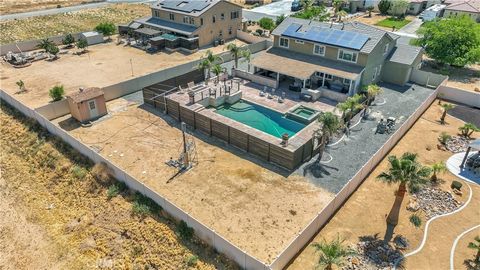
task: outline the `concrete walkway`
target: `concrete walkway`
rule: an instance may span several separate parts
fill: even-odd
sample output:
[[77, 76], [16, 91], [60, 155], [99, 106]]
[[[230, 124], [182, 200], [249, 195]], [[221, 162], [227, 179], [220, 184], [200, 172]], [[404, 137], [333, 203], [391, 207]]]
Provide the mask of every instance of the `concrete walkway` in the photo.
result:
[[21, 19], [40, 16], [53, 15], [62, 13], [78, 11], [86, 9], [100, 8], [111, 4], [120, 3], [135, 3], [152, 2], [155, 0], [106, 0], [108, 1], [97, 3], [92, 3], [67, 7], [50, 9], [41, 10], [19, 13], [9, 14], [0, 16], [0, 21], [12, 20], [17, 19]]
[[397, 31], [392, 33], [403, 37], [418, 38], [418, 36], [415, 32], [419, 29], [423, 22], [421, 19], [417, 18], [414, 19], [414, 20]]

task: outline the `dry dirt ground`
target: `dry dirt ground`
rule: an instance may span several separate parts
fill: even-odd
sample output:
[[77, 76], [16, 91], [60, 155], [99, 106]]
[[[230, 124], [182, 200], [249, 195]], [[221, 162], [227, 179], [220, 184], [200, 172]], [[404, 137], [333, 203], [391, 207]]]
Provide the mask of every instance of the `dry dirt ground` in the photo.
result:
[[[81, 87], [103, 87], [115, 84], [132, 78], [132, 69], [134, 77], [141, 76], [199, 59], [205, 53], [206, 49], [187, 55], [180, 52], [169, 53], [163, 52], [152, 55], [139, 49], [110, 42], [89, 47], [89, 52], [81, 55], [73, 55], [74, 48], [67, 54], [60, 55], [59, 59], [52, 62], [46, 60], [34, 62], [31, 66], [19, 69], [13, 67], [9, 64], [2, 61], [0, 73], [0, 87], [10, 93], [14, 93], [18, 91], [17, 81], [23, 80], [28, 91], [24, 93], [15, 95], [15, 98], [21, 101], [27, 106], [35, 108], [47, 104], [51, 100], [48, 94], [49, 89], [56, 85], [64, 85], [66, 94], [77, 91]], [[215, 53], [222, 53], [225, 49], [225, 45], [209, 48]], [[239, 40], [234, 40], [238, 46], [246, 44]]]
[[422, 68], [422, 70], [438, 73], [444, 74], [449, 76], [449, 78], [446, 85], [452, 87], [462, 89], [469, 91], [475, 91], [476, 88], [478, 93], [480, 90], [480, 64], [473, 64], [462, 68], [450, 67], [440, 67], [431, 60], [427, 58], [426, 63]]
[[17, 13], [37, 10], [55, 8], [59, 5], [63, 7], [88, 3], [95, 2], [101, 2], [97, 0], [37, 0], [33, 1], [29, 0], [2, 0], [0, 3], [0, 14], [4, 14]]
[[[346, 239], [347, 243], [356, 244], [360, 237], [377, 235], [382, 240], [387, 228], [385, 219], [390, 210], [395, 198], [394, 193], [398, 186], [389, 186], [376, 180], [376, 176], [389, 167], [386, 157], [372, 172], [369, 176], [322, 230], [315, 236], [311, 243], [317, 242], [322, 239], [331, 240], [338, 236]], [[437, 149], [437, 137], [444, 131], [454, 136], [458, 131], [458, 127], [463, 125], [463, 121], [447, 116], [448, 125], [440, 125], [438, 121], [442, 111], [436, 101], [430, 107], [391, 151], [389, 155], [401, 155], [405, 152], [413, 152], [418, 153], [420, 162], [425, 165], [430, 165], [436, 162], [445, 161], [453, 154], [449, 152]], [[437, 237], [446, 241], [437, 241], [430, 245], [427, 241], [427, 247], [422, 255], [407, 258], [407, 269], [449, 269], [448, 254], [456, 236], [462, 232], [461, 227], [473, 227], [480, 219], [480, 211], [478, 207], [480, 192], [480, 185], [470, 184], [476, 197], [474, 197], [475, 203], [469, 205], [456, 216], [444, 220], [440, 219], [433, 222], [431, 228], [432, 238]], [[417, 229], [409, 221], [410, 212], [405, 210], [409, 200], [409, 195], [405, 196], [400, 214], [399, 224], [395, 227], [393, 238], [397, 235], [403, 235], [410, 241], [410, 247], [407, 252], [417, 248], [423, 236], [425, 219], [422, 223], [422, 227]], [[319, 257], [319, 255], [309, 243], [288, 268], [291, 269], [314, 269]], [[444, 190], [450, 190], [451, 180], [460, 180], [449, 172], [441, 175], [443, 182], [441, 186]], [[463, 188], [464, 194], [460, 197], [455, 195], [457, 200], [464, 201], [468, 198], [468, 190]], [[459, 247], [459, 253], [466, 248]], [[473, 137], [480, 137], [478, 132]], [[442, 257], [436, 253], [443, 253]], [[434, 265], [438, 268], [429, 268]]]
[[466, 269], [465, 264], [465, 259], [470, 260], [474, 260], [476, 253], [475, 249], [468, 248], [468, 244], [471, 242], [475, 242], [474, 238], [477, 236], [480, 236], [480, 228], [477, 228], [464, 235], [458, 242], [455, 250], [454, 269]]
[[333, 197], [332, 194], [312, 185], [299, 176], [286, 177], [282, 176], [284, 172], [264, 164], [257, 164], [257, 159], [252, 160], [246, 153], [234, 149], [221, 142], [196, 133], [194, 139], [196, 146], [198, 163], [189, 171], [175, 178], [168, 183], [169, 178], [177, 171], [164, 163], [172, 157], [178, 159], [181, 149], [181, 133], [175, 120], [167, 117], [162, 117], [135, 105], [128, 106], [126, 101], [116, 100], [108, 105], [110, 116], [88, 128], [73, 127], [71, 119], [56, 119], [55, 121], [84, 143], [96, 149], [105, 157], [141, 181], [209, 227], [213, 229], [225, 238], [250, 254], [264, 261], [270, 262], [313, 218]]
[[[77, 152], [54, 138], [30, 120], [26, 120], [23, 116], [2, 104], [0, 114], [0, 250], [0, 269], [113, 269], [236, 269], [235, 265], [195, 239], [191, 241], [184, 240], [176, 234], [177, 226], [160, 212], [142, 218], [132, 214], [133, 193], [127, 191], [121, 192], [118, 196], [107, 199], [107, 189], [112, 181], [104, 178], [99, 179], [92, 169], [92, 165]], [[196, 257], [198, 261], [189, 265], [188, 260]]]
[[24, 19], [4, 21], [0, 22], [0, 44], [28, 40], [45, 38], [58, 35], [92, 30], [99, 23], [107, 21], [116, 24], [127, 23], [137, 18], [147, 16], [151, 14], [149, 6], [145, 4], [114, 4], [103, 8], [87, 9], [74, 12], [69, 12], [60, 14], [34, 17]]

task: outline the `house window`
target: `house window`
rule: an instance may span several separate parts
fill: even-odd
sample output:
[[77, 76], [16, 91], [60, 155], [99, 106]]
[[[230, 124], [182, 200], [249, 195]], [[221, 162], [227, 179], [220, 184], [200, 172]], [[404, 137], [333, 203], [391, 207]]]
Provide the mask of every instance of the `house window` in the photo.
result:
[[321, 78], [323, 78], [324, 74], [323, 72], [315, 72], [315, 76]]
[[189, 19], [189, 23], [193, 25], [195, 24], [195, 21], [193, 17], [190, 17]]
[[229, 30], [229, 35], [232, 35], [233, 31], [232, 32], [232, 28], [230, 25], [228, 32]]
[[183, 21], [183, 23], [188, 24], [189, 22], [189, 17], [188, 16], [184, 16]]
[[88, 102], [90, 110], [95, 110], [96, 108], [95, 102], [96, 101], [92, 100]]
[[200, 18], [200, 25], [203, 25], [204, 21], [203, 23], [203, 18]]
[[216, 21], [216, 17], [214, 14], [212, 17], [212, 22], [215, 23]]
[[325, 74], [325, 78], [328, 80], [332, 80], [333, 78], [334, 77], [330, 74]]
[[170, 13], [169, 15], [169, 19], [173, 21], [174, 20], [175, 20], [174, 14]]
[[223, 31], [221, 29], [219, 32], [219, 37], [222, 37], [223, 35]]
[[289, 40], [288, 38], [284, 38], [280, 37], [279, 44], [280, 47], [289, 48]]
[[304, 44], [304, 41], [296, 39], [295, 42], [295, 43], [300, 44]]
[[386, 54], [388, 52], [389, 48], [389, 44], [387, 43], [384, 48], [384, 54]]
[[225, 17], [224, 13], [221, 13], [221, 20], [224, 20], [225, 18]]
[[232, 21], [234, 19], [240, 18], [239, 17], [240, 12], [238, 11], [233, 11], [235, 12], [231, 12], [231, 17]]
[[343, 50], [340, 49], [338, 55], [338, 59], [341, 60], [349, 62], [353, 62], [356, 63], [357, 61], [357, 54], [358, 53], [354, 52]]
[[325, 46], [320, 45], [316, 44], [314, 44], [313, 54], [324, 56], [325, 54]]
[[344, 84], [346, 85], [350, 85], [351, 81], [352, 80], [344, 78], [343, 81]]

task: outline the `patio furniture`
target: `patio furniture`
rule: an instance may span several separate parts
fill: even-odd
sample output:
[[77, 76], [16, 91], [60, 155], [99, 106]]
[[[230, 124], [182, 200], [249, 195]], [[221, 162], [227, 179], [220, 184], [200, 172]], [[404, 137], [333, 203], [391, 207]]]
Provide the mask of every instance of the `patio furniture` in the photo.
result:
[[330, 90], [336, 91], [338, 92], [342, 92], [343, 88], [343, 85], [335, 83], [332, 83], [330, 86]]
[[195, 84], [192, 80], [191, 82], [187, 83], [188, 89], [192, 90], [194, 88]]
[[310, 101], [308, 102], [312, 101], [312, 96], [308, 94], [302, 93], [300, 95], [300, 99], [306, 101]]
[[289, 90], [297, 92], [300, 92], [302, 87], [300, 85], [290, 84], [289, 86]]
[[312, 97], [312, 101], [314, 101], [318, 100], [321, 96], [321, 92], [320, 90], [316, 90], [312, 89], [303, 88], [301, 91], [302, 94], [306, 94], [311, 96]]

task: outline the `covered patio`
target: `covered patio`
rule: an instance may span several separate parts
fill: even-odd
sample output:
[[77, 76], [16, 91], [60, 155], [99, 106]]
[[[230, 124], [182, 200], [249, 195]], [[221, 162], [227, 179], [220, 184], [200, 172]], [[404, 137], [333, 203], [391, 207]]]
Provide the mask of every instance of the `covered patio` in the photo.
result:
[[314, 101], [322, 96], [335, 96], [335, 99], [342, 99], [342, 96], [347, 96], [352, 95], [358, 91], [361, 75], [363, 71], [363, 67], [354, 65], [346, 64], [340, 66], [336, 62], [329, 59], [318, 57], [312, 57], [277, 48], [272, 48], [266, 52], [259, 55], [252, 60], [252, 64], [254, 67], [254, 74], [275, 80], [275, 87], [283, 90], [287, 89], [309, 95]]

